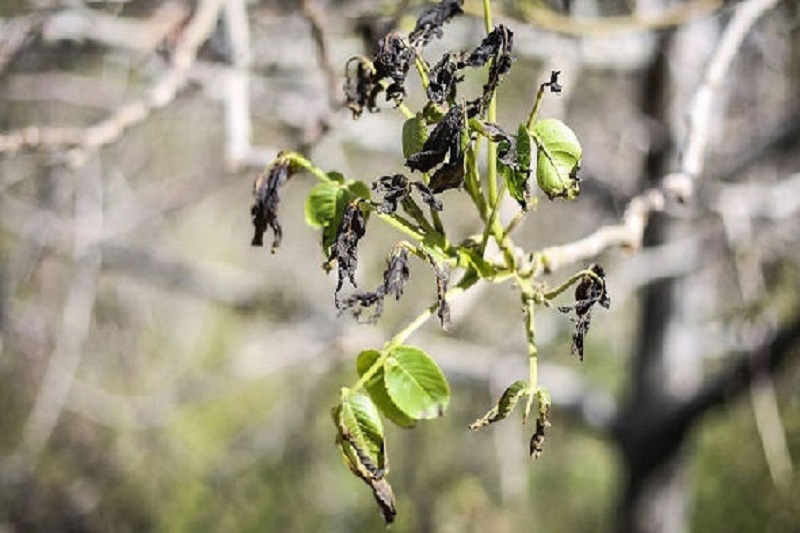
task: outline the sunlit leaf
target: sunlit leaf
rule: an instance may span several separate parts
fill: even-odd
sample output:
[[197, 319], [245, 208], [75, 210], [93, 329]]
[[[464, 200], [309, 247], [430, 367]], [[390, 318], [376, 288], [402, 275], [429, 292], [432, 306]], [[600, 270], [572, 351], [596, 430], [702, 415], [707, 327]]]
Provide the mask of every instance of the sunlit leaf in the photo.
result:
[[533, 132], [536, 138], [537, 150], [537, 182], [542, 191], [551, 199], [558, 197], [573, 199], [579, 194], [579, 182], [577, 177], [582, 155], [582, 148], [574, 132], [562, 122], [556, 119], [543, 119], [535, 123]]
[[498, 402], [493, 408], [482, 417], [471, 424], [469, 428], [473, 430], [477, 430], [490, 424], [504, 419], [509, 415], [517, 404], [519, 400], [529, 393], [527, 382], [521, 380], [515, 382], [505, 390]]
[[384, 378], [387, 391], [394, 404], [409, 417], [417, 420], [435, 418], [441, 416], [447, 408], [450, 398], [449, 386], [443, 374], [437, 364], [423, 351], [414, 347], [402, 345], [392, 349], [384, 367]]
[[425, 119], [420, 115], [407, 119], [403, 125], [402, 136], [403, 157], [407, 159], [413, 154], [421, 151], [428, 136]]
[[[382, 366], [377, 372], [366, 384], [366, 389], [376, 405], [379, 409], [386, 417], [397, 425], [403, 427], [414, 427], [415, 421], [400, 410], [394, 403], [388, 394], [384, 379], [384, 371]], [[376, 350], [365, 350], [358, 355], [357, 362], [357, 370], [360, 377], [373, 365], [381, 354]]]
[[323, 228], [328, 225], [333, 221], [336, 214], [336, 199], [339, 188], [332, 184], [325, 182], [321, 182], [313, 187], [310, 192], [305, 204], [305, 218], [308, 225], [317, 228]]

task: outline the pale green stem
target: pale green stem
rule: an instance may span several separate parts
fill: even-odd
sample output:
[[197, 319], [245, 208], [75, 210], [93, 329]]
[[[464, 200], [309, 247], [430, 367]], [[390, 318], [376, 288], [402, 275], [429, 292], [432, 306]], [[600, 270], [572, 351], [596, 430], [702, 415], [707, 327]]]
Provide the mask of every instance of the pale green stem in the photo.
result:
[[535, 121], [542, 102], [545, 89], [545, 85], [540, 85], [539, 89], [538, 89], [535, 102], [533, 107], [528, 118], [527, 125], [528, 132], [533, 130], [533, 125]]
[[[430, 318], [434, 315], [438, 308], [438, 302], [429, 307], [421, 313], [404, 328], [388, 341], [385, 345], [379, 356], [366, 372], [364, 372], [353, 386], [348, 390], [351, 395], [363, 388], [370, 379], [375, 376], [391, 353], [391, 349], [402, 344], [412, 334], [418, 329]], [[477, 278], [463, 278], [456, 285], [448, 290], [445, 295], [446, 299], [451, 301], [462, 294], [477, 281]]]
[[415, 115], [408, 107], [405, 103], [402, 102], [397, 105], [397, 109], [401, 112], [406, 119], [410, 119], [415, 117]]
[[535, 301], [529, 281], [518, 278], [518, 282], [522, 293], [524, 320], [525, 325], [528, 349], [529, 365], [529, 393], [525, 409], [525, 417], [526, 421], [531, 408], [538, 386], [538, 351], [535, 336], [535, 320], [534, 316], [535, 308]]
[[[497, 151], [496, 144], [491, 141], [487, 141], [488, 151], [487, 163], [488, 201], [489, 205], [495, 205], [498, 199], [497, 172]], [[490, 0], [483, 0], [483, 8], [485, 27], [487, 34], [491, 32], [493, 28]], [[496, 99], [496, 95], [493, 93], [488, 106], [487, 116], [487, 120], [492, 123], [496, 123], [497, 119]]]
[[426, 66], [422, 59], [419, 55], [415, 55], [415, 66], [417, 70], [419, 76], [424, 89], [427, 91], [430, 81], [429, 83], [428, 71]]
[[578, 272], [572, 276], [558, 287], [546, 293], [542, 294], [542, 298], [549, 301], [557, 297], [585, 276], [591, 277], [602, 283], [602, 279], [598, 277], [596, 273], [589, 269], [585, 269]]

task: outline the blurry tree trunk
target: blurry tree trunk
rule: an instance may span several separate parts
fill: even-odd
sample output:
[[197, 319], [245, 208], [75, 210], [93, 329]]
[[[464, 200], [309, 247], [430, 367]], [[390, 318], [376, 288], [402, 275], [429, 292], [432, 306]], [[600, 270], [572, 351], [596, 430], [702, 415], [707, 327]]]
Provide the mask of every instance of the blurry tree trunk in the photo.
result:
[[[632, 357], [631, 380], [628, 401], [617, 422], [615, 436], [622, 454], [625, 470], [618, 519], [618, 531], [625, 532], [679, 533], [686, 530], [686, 505], [684, 477], [684, 461], [680, 450], [684, 432], [669, 431], [671, 425], [665, 422], [672, 407], [668, 378], [675, 360], [667, 350], [676, 344], [668, 339], [678, 329], [670, 327], [676, 307], [675, 297], [676, 279], [665, 279], [650, 284], [643, 291], [638, 340]], [[669, 46], [674, 34], [670, 32], [662, 35], [659, 51], [645, 76], [642, 95], [643, 112], [652, 125], [662, 125], [662, 131], [655, 136], [644, 165], [645, 187], [657, 185], [654, 181], [667, 173], [672, 143], [667, 89], [671, 86]], [[660, 213], [651, 218], [645, 234], [645, 246], [655, 246], [666, 242], [671, 224], [667, 216]]]

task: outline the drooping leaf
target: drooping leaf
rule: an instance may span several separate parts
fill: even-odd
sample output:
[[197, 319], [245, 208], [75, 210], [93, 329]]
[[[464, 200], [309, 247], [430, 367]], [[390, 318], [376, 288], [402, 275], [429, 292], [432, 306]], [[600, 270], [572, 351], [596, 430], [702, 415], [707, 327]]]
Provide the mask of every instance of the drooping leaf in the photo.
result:
[[551, 199], [558, 197], [569, 199], [574, 199], [579, 193], [579, 181], [577, 176], [582, 156], [582, 148], [574, 132], [562, 122], [556, 119], [544, 119], [536, 122], [534, 126], [534, 133], [537, 146], [537, 183], [544, 193]]
[[473, 103], [482, 117], [504, 75], [510, 70], [512, 62], [513, 32], [501, 23], [491, 31], [464, 62], [471, 67], [481, 67], [491, 60], [488, 79], [483, 88], [483, 95]]
[[[382, 366], [377, 372], [367, 383], [365, 387], [374, 402], [380, 411], [390, 420], [398, 426], [406, 428], [413, 427], [416, 423], [414, 419], [410, 418], [397, 407], [392, 400], [387, 391], [384, 379], [384, 371]], [[373, 365], [381, 354], [376, 350], [365, 350], [360, 353], [357, 359], [357, 370], [360, 377]]]
[[512, 411], [520, 399], [529, 394], [528, 386], [527, 382], [521, 380], [515, 382], [505, 390], [498, 402], [493, 408], [482, 417], [468, 426], [472, 430], [476, 430], [498, 421], [505, 419]]
[[456, 54], [446, 53], [431, 69], [429, 75], [429, 84], [427, 90], [427, 95], [430, 102], [437, 104], [442, 104], [446, 102], [454, 103], [456, 96], [456, 87], [458, 83], [462, 81], [464, 77], [457, 74], [465, 65], [461, 54]]
[[387, 392], [395, 405], [410, 418], [417, 420], [435, 418], [441, 416], [447, 408], [450, 398], [450, 391], [449, 386], [443, 374], [436, 363], [422, 350], [411, 346], [402, 345], [392, 348], [384, 366], [384, 378]]
[[341, 308], [338, 298], [338, 294], [344, 283], [345, 279], [349, 280], [353, 287], [357, 287], [355, 276], [358, 259], [358, 242], [364, 235], [366, 231], [366, 219], [360, 205], [361, 199], [351, 200], [345, 207], [341, 220], [337, 227], [335, 241], [331, 249], [331, 254], [328, 260], [337, 262], [337, 268], [338, 278], [336, 290], [336, 305]]
[[538, 405], [535, 429], [530, 441], [530, 445], [529, 449], [531, 457], [534, 461], [539, 458], [543, 451], [543, 447], [547, 431], [551, 425], [549, 415], [550, 415], [551, 401], [549, 393], [545, 390], [541, 388], [536, 391], [536, 397]]
[[584, 342], [590, 328], [592, 317], [592, 309], [596, 303], [607, 310], [610, 306], [610, 297], [607, 290], [604, 269], [598, 264], [592, 264], [589, 268], [593, 275], [585, 274], [581, 279], [575, 290], [575, 303], [571, 305], [558, 307], [560, 312], [567, 314], [574, 311], [575, 315], [575, 330], [572, 337], [571, 353], [579, 355], [581, 362], [584, 358]]
[[347, 389], [342, 389], [341, 402], [333, 411], [333, 419], [338, 431], [337, 444], [346, 464], [351, 471], [369, 485], [386, 523], [392, 523], [396, 514], [393, 491], [386, 478], [388, 471], [388, 460], [386, 456], [383, 428], [376, 406], [368, 395], [360, 393], [351, 394]]
[[409, 168], [423, 172], [428, 172], [444, 161], [448, 153], [458, 153], [460, 140], [459, 134], [464, 125], [464, 106], [457, 105], [450, 108], [446, 115], [438, 122], [423, 145], [422, 150], [408, 157], [406, 163]]
[[274, 254], [280, 245], [282, 238], [282, 228], [278, 219], [278, 208], [280, 201], [279, 191], [292, 175], [293, 171], [290, 161], [279, 156], [276, 160], [267, 167], [257, 178], [254, 184], [254, 194], [255, 200], [251, 210], [252, 222], [254, 226], [254, 235], [250, 245], [257, 246], [263, 246], [263, 236], [268, 229], [272, 229], [274, 238], [271, 250]]

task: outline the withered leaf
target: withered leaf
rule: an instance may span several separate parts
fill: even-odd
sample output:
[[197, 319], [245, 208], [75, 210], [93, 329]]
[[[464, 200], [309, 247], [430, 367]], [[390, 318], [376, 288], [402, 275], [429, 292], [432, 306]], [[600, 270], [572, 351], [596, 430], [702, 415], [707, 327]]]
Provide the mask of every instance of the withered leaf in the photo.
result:
[[362, 199], [356, 199], [346, 206], [342, 219], [337, 229], [335, 241], [331, 249], [331, 255], [328, 262], [337, 260], [338, 281], [336, 289], [336, 301], [337, 307], [341, 308], [338, 298], [338, 294], [344, 284], [344, 280], [348, 279], [353, 287], [357, 287], [355, 276], [358, 259], [358, 242], [364, 236], [366, 229], [366, 219], [360, 205]]
[[349, 309], [357, 319], [360, 319], [363, 312], [372, 307], [373, 311], [366, 321], [371, 323], [375, 321], [382, 315], [384, 300], [387, 295], [393, 295], [398, 301], [404, 292], [406, 282], [411, 274], [408, 265], [408, 251], [405, 247], [397, 245], [387, 261], [387, 267], [383, 274], [383, 283], [372, 292], [358, 293], [353, 294], [340, 301], [340, 310]]
[[423, 201], [428, 205], [431, 210], [436, 211], [443, 211], [443, 203], [434, 196], [434, 192], [427, 186], [423, 183], [419, 182], [413, 182], [412, 185], [417, 188]]
[[461, 130], [464, 126], [464, 108], [461, 104], [450, 108], [442, 119], [435, 126], [420, 152], [413, 154], [407, 159], [406, 164], [409, 168], [423, 172], [427, 172], [443, 162], [449, 152], [459, 152], [460, 134]]
[[505, 419], [512, 411], [521, 398], [529, 394], [529, 389], [526, 381], [517, 381], [506, 389], [494, 407], [481, 418], [470, 424], [469, 429], [476, 430], [498, 421]]
[[430, 189], [432, 193], [437, 194], [449, 189], [460, 188], [464, 182], [465, 173], [464, 156], [463, 150], [459, 152], [455, 159], [452, 159], [438, 168], [431, 177], [430, 182]]
[[453, 102], [456, 96], [456, 87], [459, 82], [463, 81], [463, 76], [458, 76], [457, 72], [465, 66], [460, 54], [445, 53], [441, 59], [431, 69], [429, 75], [429, 85], [427, 89], [427, 95], [429, 100], [440, 105], [446, 101]]
[[411, 184], [407, 177], [401, 174], [395, 174], [393, 175], [381, 176], [372, 183], [372, 190], [379, 194], [383, 195], [382, 201], [377, 207], [379, 212], [389, 214], [396, 212], [398, 205], [411, 193]]
[[558, 307], [561, 312], [567, 314], [574, 311], [575, 315], [575, 330], [572, 337], [572, 353], [578, 355], [582, 361], [584, 357], [584, 345], [585, 337], [588, 333], [591, 324], [593, 305], [598, 304], [607, 310], [610, 306], [610, 298], [607, 291], [604, 269], [598, 264], [593, 264], [588, 268], [594, 275], [584, 275], [575, 290], [575, 303], [571, 305]]
[[373, 63], [364, 57], [353, 57], [346, 64], [346, 78], [344, 90], [348, 107], [353, 112], [353, 118], [358, 118], [366, 107], [371, 113], [377, 110], [376, 98], [382, 89]]
[[561, 72], [561, 71], [552, 70], [549, 82], [542, 83], [542, 87], [549, 87], [551, 92], [556, 94], [561, 93], [563, 88], [558, 81], [558, 78]]
[[369, 483], [376, 501], [380, 509], [386, 524], [392, 524], [396, 516], [395, 497], [391, 486], [385, 478], [378, 480], [371, 480]]
[[392, 81], [386, 89], [386, 100], [393, 99], [397, 104], [402, 101], [405, 95], [404, 82], [411, 64], [414, 59], [415, 53], [413, 49], [408, 46], [400, 34], [395, 32], [390, 32], [381, 39], [378, 50], [373, 61], [375, 66], [376, 76], [380, 81], [387, 78]]
[[280, 201], [279, 193], [282, 186], [286, 183], [293, 173], [289, 162], [279, 158], [257, 177], [254, 186], [255, 201], [251, 209], [252, 222], [254, 226], [254, 234], [251, 244], [255, 246], [263, 246], [263, 236], [268, 229], [272, 229], [274, 236], [271, 250], [273, 254], [281, 244], [282, 236], [282, 228], [278, 220], [278, 208]]
[[438, 306], [437, 315], [440, 320], [442, 328], [446, 330], [449, 329], [451, 322], [451, 317], [450, 306], [446, 299], [447, 286], [449, 281], [449, 270], [446, 266], [442, 267], [438, 266], [435, 262], [433, 265], [436, 275], [437, 297]]
[[488, 80], [483, 89], [483, 94], [477, 103], [479, 103], [481, 114], [485, 111], [492, 97], [502, 78], [510, 69], [512, 64], [513, 32], [501, 23], [489, 33], [472, 53], [465, 60], [466, 64], [473, 67], [481, 67], [491, 60]]
[[418, 19], [414, 30], [410, 33], [409, 38], [413, 46], [418, 47], [422, 47], [428, 44], [434, 37], [439, 38], [443, 35], [442, 26], [453, 17], [463, 13], [461, 6], [463, 5], [463, 0], [443, 0], [438, 4], [430, 7], [423, 11]]
[[550, 402], [543, 402], [540, 397], [538, 414], [535, 425], [535, 429], [530, 441], [529, 451], [532, 459], [535, 460], [539, 458], [543, 451], [543, 447], [547, 431], [551, 424], [549, 419], [550, 407]]

